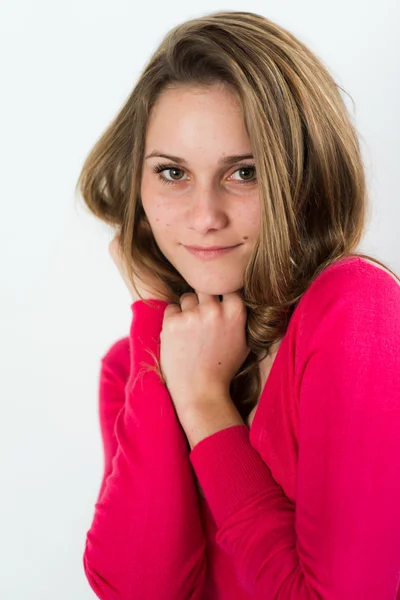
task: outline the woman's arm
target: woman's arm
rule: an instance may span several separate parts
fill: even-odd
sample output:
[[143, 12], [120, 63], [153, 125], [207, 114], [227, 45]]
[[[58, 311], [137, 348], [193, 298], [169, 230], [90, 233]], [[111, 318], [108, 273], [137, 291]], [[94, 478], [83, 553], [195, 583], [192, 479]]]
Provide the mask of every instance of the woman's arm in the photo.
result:
[[104, 447], [104, 474], [91, 526], [88, 532], [83, 560], [86, 575], [92, 588], [101, 600], [147, 600], [151, 598], [170, 600], [197, 599], [201, 597], [205, 576], [205, 544], [192, 469], [188, 458], [189, 450], [185, 436], [176, 415], [168, 391], [154, 372], [146, 371], [145, 364], [153, 364], [149, 349], [159, 358], [159, 339], [166, 302], [152, 300], [153, 306], [149, 307], [141, 300], [132, 304], [133, 319], [129, 339], [129, 356], [124, 355], [122, 362], [118, 360], [118, 351], [124, 352], [124, 341], [119, 341], [103, 359], [100, 377], [100, 418]]
[[295, 408], [299, 415], [297, 488], [296, 505], [286, 497], [282, 488], [274, 479], [270, 470], [250, 443], [246, 425], [233, 426], [210, 435], [193, 447], [190, 457], [218, 528], [217, 543], [232, 558], [238, 578], [253, 600], [400, 600], [400, 288], [388, 276], [364, 273], [360, 271], [338, 271], [316, 283], [304, 299], [296, 349]]

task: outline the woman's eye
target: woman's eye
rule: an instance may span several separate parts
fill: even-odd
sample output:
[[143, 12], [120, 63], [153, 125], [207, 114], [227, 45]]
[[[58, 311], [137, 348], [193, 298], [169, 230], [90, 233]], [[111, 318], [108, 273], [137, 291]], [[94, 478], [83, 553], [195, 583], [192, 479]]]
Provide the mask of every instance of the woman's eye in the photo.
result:
[[171, 179], [169, 179], [164, 176], [162, 178], [169, 182], [179, 181], [183, 178], [178, 175], [177, 176], [177, 171], [179, 174], [179, 172], [183, 173], [183, 170], [175, 167], [172, 168], [169, 168], [164, 170], [168, 173], [166, 174], [171, 174]]
[[[163, 183], [172, 184], [179, 183], [181, 180], [181, 178], [174, 179], [176, 172], [183, 172], [183, 170], [176, 167], [177, 166], [162, 164], [158, 164], [153, 167], [154, 172], [159, 174], [159, 178]], [[174, 173], [172, 180], [168, 178], [161, 174], [165, 171]]]
[[[248, 166], [243, 166], [234, 172], [235, 173], [241, 172], [248, 173], [245, 175], [245, 179], [240, 182], [245, 183], [254, 183], [255, 181], [255, 171], [256, 173], [255, 165], [250, 165]], [[254, 176], [247, 179], [249, 170], [251, 174], [252, 171]]]
[[[163, 183], [175, 185], [181, 181], [186, 181], [178, 173], [184, 173], [184, 170], [172, 165], [159, 164], [153, 167], [153, 171], [159, 174], [159, 178]], [[242, 165], [232, 173], [231, 178], [236, 173], [240, 173], [241, 179], [232, 179], [240, 184], [253, 184], [257, 181], [255, 176], [256, 170], [255, 165]], [[162, 174], [165, 170], [173, 178], [166, 177]], [[249, 179], [249, 171], [251, 175]]]

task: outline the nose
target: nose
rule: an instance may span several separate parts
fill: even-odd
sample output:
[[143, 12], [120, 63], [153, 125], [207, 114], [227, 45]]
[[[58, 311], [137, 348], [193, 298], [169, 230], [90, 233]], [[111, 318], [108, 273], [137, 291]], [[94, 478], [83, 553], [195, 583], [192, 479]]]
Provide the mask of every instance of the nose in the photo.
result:
[[193, 194], [189, 201], [189, 205], [187, 215], [187, 219], [188, 227], [195, 230], [201, 234], [205, 233], [211, 229], [219, 230], [225, 228], [228, 221], [228, 217], [223, 200], [220, 195], [216, 191], [208, 189], [202, 189]]

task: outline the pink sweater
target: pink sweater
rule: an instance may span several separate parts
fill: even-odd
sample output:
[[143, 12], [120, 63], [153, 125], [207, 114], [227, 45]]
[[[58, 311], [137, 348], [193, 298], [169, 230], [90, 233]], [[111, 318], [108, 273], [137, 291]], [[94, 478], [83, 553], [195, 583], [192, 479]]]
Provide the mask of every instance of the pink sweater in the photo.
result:
[[[142, 363], [152, 362], [147, 347], [159, 357], [159, 338], [166, 303], [155, 299], [150, 307], [140, 300], [133, 303], [130, 336], [117, 341], [102, 358], [99, 386], [99, 410], [105, 460], [105, 470], [83, 556], [85, 574], [95, 594], [103, 600], [400, 600], [400, 287], [388, 273], [357, 257], [349, 257], [329, 267], [311, 284], [295, 309], [264, 388], [251, 428], [240, 424], [212, 434], [190, 450], [168, 392], [154, 372], [144, 372]], [[205, 497], [200, 496], [192, 474], [196, 473]]]

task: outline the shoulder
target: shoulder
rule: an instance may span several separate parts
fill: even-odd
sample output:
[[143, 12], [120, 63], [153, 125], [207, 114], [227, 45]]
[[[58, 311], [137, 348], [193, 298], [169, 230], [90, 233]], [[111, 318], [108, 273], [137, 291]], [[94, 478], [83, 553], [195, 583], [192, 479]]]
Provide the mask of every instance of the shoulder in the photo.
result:
[[126, 380], [129, 374], [130, 366], [130, 353], [129, 336], [116, 340], [107, 350], [101, 359], [101, 369], [103, 374], [105, 373], [112, 374], [124, 381]]
[[304, 294], [298, 305], [302, 312], [319, 312], [334, 302], [338, 303], [351, 302], [356, 308], [371, 307], [376, 303], [388, 303], [388, 309], [393, 303], [398, 306], [400, 299], [400, 283], [390, 272], [376, 264], [356, 256], [343, 259], [331, 265], [320, 274], [311, 284]]
[[400, 285], [390, 272], [360, 257], [352, 256], [341, 260], [325, 269], [311, 284], [302, 297], [295, 311], [297, 326], [293, 328], [295, 336], [304, 344], [312, 339], [316, 341], [317, 336], [322, 339], [329, 335], [334, 335], [347, 340], [352, 336], [359, 338], [373, 332], [387, 336], [399, 336], [400, 326]]
[[375, 263], [358, 256], [351, 256], [336, 262], [323, 271], [313, 282], [308, 290], [310, 296], [323, 291], [327, 292], [339, 286], [342, 291], [349, 289], [353, 291], [364, 288], [372, 284], [379, 288], [384, 288], [396, 290], [399, 286], [399, 281], [387, 270]]
[[119, 361], [122, 357], [126, 357], [129, 353], [129, 337], [128, 336], [120, 338], [111, 344], [103, 355], [101, 359], [102, 361], [111, 362], [115, 361], [115, 360]]

